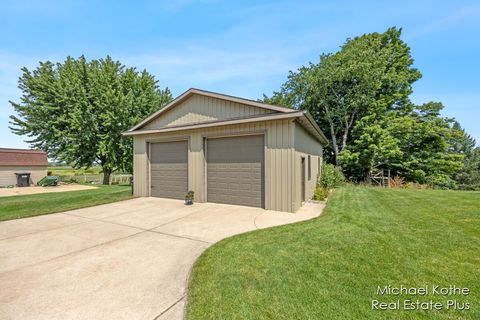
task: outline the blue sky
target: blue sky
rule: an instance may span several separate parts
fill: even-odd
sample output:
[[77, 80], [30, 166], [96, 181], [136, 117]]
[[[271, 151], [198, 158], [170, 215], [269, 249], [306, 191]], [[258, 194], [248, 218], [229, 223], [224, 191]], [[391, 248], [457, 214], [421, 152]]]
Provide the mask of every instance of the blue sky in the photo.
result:
[[294, 70], [310, 61], [316, 62], [321, 52], [334, 52], [349, 37], [376, 31], [381, 32], [392, 26], [403, 27], [403, 38], [411, 47], [416, 66], [424, 76], [415, 85], [413, 99], [417, 104], [431, 100], [444, 102], [444, 115], [457, 118], [470, 134], [480, 142], [480, 61], [480, 3], [473, 1], [219, 1], [212, 0], [148, 1], [2, 1], [0, 7], [0, 147], [28, 147], [23, 138], [12, 134], [8, 128], [8, 116], [14, 112], [7, 100], [19, 101], [20, 93], [16, 85], [22, 67], [34, 68], [40, 60], [62, 61], [69, 55], [76, 57], [84, 53], [87, 58], [101, 58], [108, 54], [129, 66], [146, 69], [158, 79], [162, 87], [168, 86], [176, 96], [191, 86], [254, 99], [278, 89], [285, 80], [289, 70]]

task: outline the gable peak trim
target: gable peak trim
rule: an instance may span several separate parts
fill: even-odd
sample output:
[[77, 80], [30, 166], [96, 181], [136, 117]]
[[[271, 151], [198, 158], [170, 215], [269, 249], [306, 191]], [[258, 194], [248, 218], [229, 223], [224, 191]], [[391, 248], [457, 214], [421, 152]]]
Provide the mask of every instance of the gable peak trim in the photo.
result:
[[195, 94], [219, 99], [243, 104], [250, 106], [261, 108], [269, 110], [276, 112], [285, 113], [294, 111], [296, 110], [284, 107], [266, 104], [264, 103], [252, 100], [229, 95], [194, 88], [190, 88], [159, 110], [155, 112], [127, 131], [130, 132], [137, 130], [141, 128], [169, 110], [172, 109], [190, 97]]

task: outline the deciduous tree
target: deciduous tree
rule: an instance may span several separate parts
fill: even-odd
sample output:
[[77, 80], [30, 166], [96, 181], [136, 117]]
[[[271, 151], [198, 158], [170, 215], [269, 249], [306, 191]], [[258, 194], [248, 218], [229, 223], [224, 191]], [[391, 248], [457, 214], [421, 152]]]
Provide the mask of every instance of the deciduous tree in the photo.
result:
[[329, 139], [330, 144], [325, 150], [325, 160], [341, 166], [349, 179], [357, 181], [365, 179], [370, 170], [375, 167], [388, 169], [410, 181], [433, 184], [442, 187], [451, 187], [455, 185], [453, 178], [456, 172], [462, 168], [463, 151], [471, 141], [465, 140], [459, 130], [451, 127], [454, 120], [441, 117], [440, 112], [443, 107], [440, 103], [431, 102], [421, 105], [414, 105], [410, 100], [413, 83], [422, 76], [414, 66], [409, 46], [401, 39], [401, 29], [391, 28], [383, 33], [373, 33], [350, 39], [335, 53], [321, 55], [319, 63], [311, 63], [300, 68], [295, 72], [290, 72], [286, 81], [278, 92], [274, 92], [271, 97], [264, 96], [264, 102], [289, 106], [293, 108], [309, 110]]
[[96, 163], [102, 166], [104, 177], [104, 184], [108, 184], [111, 172], [119, 171], [132, 171], [132, 138], [123, 137], [121, 133], [170, 101], [172, 97], [168, 88], [161, 90], [153, 76], [144, 70], [139, 72], [134, 68], [128, 68], [108, 56], [104, 59], [87, 61], [85, 56], [76, 59], [69, 57], [62, 63], [41, 62], [39, 66], [31, 71], [26, 68], [22, 69], [23, 73], [19, 80], [19, 87], [23, 93], [18, 103], [10, 101], [18, 115], [11, 115], [11, 130], [16, 134], [29, 136], [27, 140], [33, 147], [45, 150], [51, 158], [70, 163], [76, 167], [89, 166]]
[[464, 155], [451, 149], [453, 145], [460, 137], [457, 131], [451, 127], [452, 119], [440, 117], [440, 111], [444, 108], [441, 103], [430, 102], [419, 106], [411, 105], [411, 112], [401, 115], [391, 113], [379, 120], [373, 121], [367, 116], [358, 122], [354, 130], [354, 142], [350, 144], [347, 150], [341, 154], [342, 165], [347, 176], [354, 180], [362, 180], [373, 166], [391, 170], [391, 174], [403, 177], [408, 181], [413, 181], [421, 183], [428, 183], [438, 187], [453, 188], [455, 184], [452, 178], [455, 173], [462, 168]]
[[410, 54], [410, 48], [401, 39], [401, 29], [391, 28], [385, 32], [368, 34], [348, 40], [337, 53], [321, 55], [319, 64], [311, 63], [289, 74], [287, 82], [283, 85], [280, 91], [274, 93], [272, 97], [264, 97], [265, 101], [270, 103], [285, 104], [293, 108], [309, 110], [322, 129], [330, 137], [330, 144], [326, 149], [326, 158], [338, 165], [340, 152], [345, 151], [351, 140], [351, 133], [357, 121], [366, 115], [373, 117], [382, 117], [388, 111], [395, 110], [402, 114], [410, 106], [408, 97], [412, 91], [411, 84], [421, 77], [420, 72], [413, 67], [413, 59]]

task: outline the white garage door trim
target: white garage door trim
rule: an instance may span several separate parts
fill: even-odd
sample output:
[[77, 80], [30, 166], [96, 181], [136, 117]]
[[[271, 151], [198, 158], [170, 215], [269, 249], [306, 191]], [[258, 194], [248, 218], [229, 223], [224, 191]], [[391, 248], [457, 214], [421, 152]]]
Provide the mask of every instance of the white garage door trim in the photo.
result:
[[261, 131], [250, 132], [244, 133], [237, 133], [223, 134], [203, 136], [204, 154], [204, 168], [205, 172], [204, 181], [205, 201], [209, 202], [208, 197], [208, 146], [208, 140], [227, 138], [245, 137], [252, 136], [263, 136], [262, 173], [263, 173], [261, 177], [262, 181], [261, 183], [263, 188], [261, 196], [261, 208], [266, 208], [267, 196], [267, 146], [267, 133], [263, 130]]

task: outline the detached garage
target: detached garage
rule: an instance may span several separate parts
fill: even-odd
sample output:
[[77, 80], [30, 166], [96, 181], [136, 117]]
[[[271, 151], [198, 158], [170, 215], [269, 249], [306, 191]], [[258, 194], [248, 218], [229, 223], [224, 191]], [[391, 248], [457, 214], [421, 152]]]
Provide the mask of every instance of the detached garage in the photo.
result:
[[188, 190], [195, 191], [195, 201], [251, 206], [280, 211], [295, 212], [304, 202], [312, 197], [321, 166], [323, 147], [328, 142], [320, 129], [308, 112], [270, 105], [246, 99], [195, 89], [191, 89], [123, 134], [134, 138], [134, 195], [139, 196], [146, 196], [183, 199]]
[[48, 162], [46, 153], [43, 151], [19, 149], [0, 148], [0, 187], [17, 186], [17, 178], [19, 175], [27, 177], [29, 176], [28, 181], [25, 181], [27, 185], [34, 184], [47, 175], [47, 168]]

